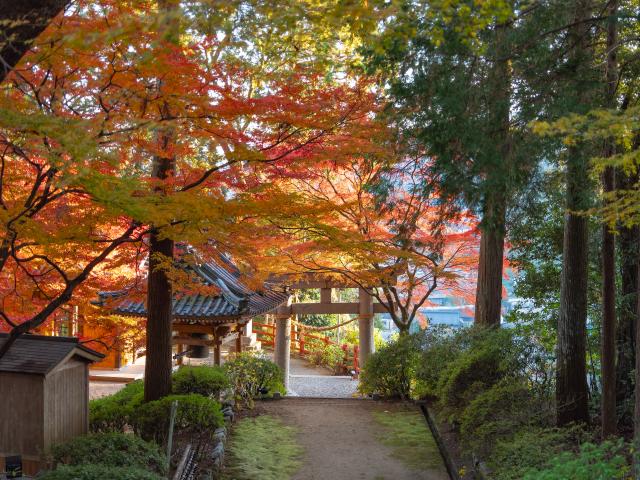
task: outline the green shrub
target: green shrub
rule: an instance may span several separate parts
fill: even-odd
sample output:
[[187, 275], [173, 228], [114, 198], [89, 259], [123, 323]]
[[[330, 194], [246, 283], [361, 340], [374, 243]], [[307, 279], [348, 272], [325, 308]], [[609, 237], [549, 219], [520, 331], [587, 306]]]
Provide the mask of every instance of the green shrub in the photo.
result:
[[56, 463], [74, 465], [85, 464], [108, 465], [118, 467], [126, 467], [148, 469], [160, 474], [166, 473], [166, 457], [159, 449], [157, 445], [145, 441], [139, 437], [131, 434], [117, 433], [100, 433], [77, 437], [63, 444], [55, 446], [52, 451], [53, 458]]
[[520, 480], [524, 477], [525, 473], [533, 468], [545, 468], [553, 457], [565, 451], [570, 451], [577, 448], [585, 434], [580, 428], [571, 429], [543, 428], [530, 426], [516, 432], [513, 436], [498, 440], [487, 458], [487, 463], [495, 480]]
[[438, 395], [438, 385], [442, 374], [448, 367], [464, 350], [464, 337], [461, 332], [455, 332], [451, 329], [446, 327], [434, 327], [422, 332], [420, 341], [422, 353], [415, 372], [416, 378], [416, 394], [418, 398], [429, 399], [436, 399]]
[[284, 378], [282, 370], [273, 362], [245, 351], [223, 365], [226, 372], [237, 400], [250, 407], [253, 405], [253, 400], [259, 396], [276, 392], [285, 393], [284, 386]]
[[[342, 338], [342, 342], [347, 345], [351, 348], [355, 345], [359, 345], [359, 332], [356, 328], [352, 330], [347, 330]], [[380, 328], [374, 327], [374, 347], [375, 351], [378, 351], [384, 347], [387, 343], [387, 342], [382, 335]]]
[[629, 474], [631, 467], [625, 455], [629, 449], [622, 441], [622, 439], [614, 442], [608, 441], [598, 445], [587, 443], [582, 445], [578, 454], [570, 452], [564, 452], [552, 459], [548, 467], [540, 470], [531, 468], [525, 475], [523, 480], [562, 480], [566, 479], [577, 480], [612, 480], [630, 478]]
[[171, 407], [172, 401], [179, 401], [175, 421], [175, 429], [193, 435], [212, 434], [214, 430], [224, 424], [224, 420], [221, 410], [220, 404], [216, 401], [198, 394], [189, 394], [187, 395], [170, 395], [161, 399], [141, 404], [136, 408], [131, 423], [136, 433], [146, 440], [153, 440], [160, 444], [164, 444], [167, 438]]
[[224, 370], [220, 367], [200, 366], [182, 366], [173, 376], [172, 390], [176, 394], [189, 394], [193, 393], [216, 399], [220, 397], [221, 392], [230, 386], [229, 381]]
[[319, 365], [327, 367], [337, 373], [344, 368], [344, 361], [345, 353], [340, 346], [331, 344], [327, 345], [323, 344], [312, 344], [308, 358], [307, 358], [310, 363], [314, 365]]
[[138, 380], [129, 384], [124, 388], [113, 395], [93, 400], [89, 403], [89, 425], [90, 431], [95, 433], [102, 432], [115, 432], [122, 431], [126, 425], [130, 424], [133, 413], [135, 409], [143, 400], [143, 394], [144, 384], [142, 380]]
[[539, 415], [545, 415], [551, 411], [542, 413], [540, 407], [536, 405], [528, 388], [519, 378], [515, 380], [506, 378], [487, 390], [479, 394], [465, 407], [461, 416], [460, 431], [462, 439], [477, 454], [485, 455], [490, 452], [490, 448], [500, 439], [509, 438], [523, 426], [528, 426], [536, 422], [542, 423]]
[[163, 480], [163, 477], [151, 472], [141, 469], [126, 467], [116, 467], [104, 465], [100, 465], [82, 464], [84, 465], [70, 466], [64, 465], [38, 476], [38, 480], [103, 480], [107, 479], [112, 480]]
[[359, 390], [364, 394], [372, 394], [376, 393], [386, 398], [410, 398], [412, 394], [412, 387], [414, 382], [416, 366], [419, 360], [419, 337], [412, 335], [401, 335], [394, 341], [390, 342], [379, 351], [371, 355], [362, 369], [359, 385]]
[[528, 339], [519, 337], [510, 329], [471, 329], [465, 332], [468, 336], [466, 340], [457, 342], [461, 350], [455, 357], [440, 373], [437, 388], [439, 404], [449, 421], [455, 425], [460, 422], [464, 410], [477, 396], [490, 389], [498, 383], [503, 381], [514, 384], [519, 382], [530, 384], [532, 393], [538, 396], [550, 395], [547, 385], [543, 389], [531, 377], [532, 372], [538, 369], [538, 353], [534, 344]]
[[[493, 386], [504, 374], [501, 365], [500, 349], [494, 345], [488, 345], [483, 348], [471, 350], [462, 354], [443, 372], [438, 387], [440, 402], [448, 411], [457, 412], [464, 408], [480, 392]], [[451, 420], [456, 421], [455, 414]]]

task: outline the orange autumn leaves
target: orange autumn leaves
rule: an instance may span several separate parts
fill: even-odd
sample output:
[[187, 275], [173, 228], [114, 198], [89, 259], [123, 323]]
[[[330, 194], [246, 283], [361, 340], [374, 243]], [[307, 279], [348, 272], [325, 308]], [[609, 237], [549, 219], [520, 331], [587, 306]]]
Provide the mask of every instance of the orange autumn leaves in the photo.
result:
[[[391, 269], [412, 299], [437, 275], [439, 285], [454, 289], [469, 268], [464, 261], [472, 256], [472, 220], [439, 204], [437, 191], [425, 196], [411, 193], [427, 176], [425, 171], [407, 171], [414, 160], [394, 150], [387, 127], [374, 119], [381, 107], [371, 78], [347, 76], [336, 79], [306, 64], [281, 65], [257, 51], [246, 53], [218, 31], [204, 31], [193, 17], [182, 15], [180, 42], [170, 42], [161, 35], [161, 22], [177, 20], [157, 14], [154, 2], [76, 1], [48, 29], [0, 89], [1, 202], [0, 291], [6, 316], [15, 324], [31, 318], [61, 295], [79, 273], [90, 267], [88, 278], [73, 286], [74, 303], [88, 303], [98, 291], [144, 284], [145, 235], [148, 224], [161, 226], [163, 234], [204, 250], [214, 248], [233, 254], [242, 267], [260, 272], [256, 279], [286, 269], [326, 267], [347, 274], [377, 275]], [[151, 177], [153, 155], [175, 158], [175, 174], [162, 182]], [[393, 197], [379, 204], [380, 195], [370, 189], [386, 179], [394, 179]], [[156, 139], [161, 131], [169, 128], [175, 141], [163, 146]], [[177, 273], [173, 277], [182, 289], [198, 288]], [[101, 258], [116, 239], [120, 242]]]

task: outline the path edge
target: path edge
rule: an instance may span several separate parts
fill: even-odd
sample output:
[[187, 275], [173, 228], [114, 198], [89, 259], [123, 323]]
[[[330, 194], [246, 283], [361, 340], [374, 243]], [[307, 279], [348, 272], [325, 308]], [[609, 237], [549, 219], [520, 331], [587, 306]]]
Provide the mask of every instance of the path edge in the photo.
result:
[[435, 440], [446, 467], [449, 476], [451, 480], [461, 480], [452, 457], [447, 448], [444, 442], [431, 412], [425, 403], [419, 403], [419, 407], [425, 418], [433, 437]]

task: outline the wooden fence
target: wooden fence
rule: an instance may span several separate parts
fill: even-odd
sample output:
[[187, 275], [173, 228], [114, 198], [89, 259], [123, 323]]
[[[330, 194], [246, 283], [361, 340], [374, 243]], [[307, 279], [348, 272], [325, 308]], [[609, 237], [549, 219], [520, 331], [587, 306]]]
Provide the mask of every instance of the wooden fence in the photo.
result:
[[[307, 357], [312, 353], [332, 345], [340, 347], [344, 353], [341, 369], [349, 373], [352, 371], [359, 372], [359, 362], [358, 364], [359, 351], [357, 345], [343, 344], [341, 345], [333, 341], [327, 335], [319, 335], [308, 333], [298, 329], [292, 323], [290, 336], [291, 342], [291, 351], [303, 357]], [[260, 323], [253, 321], [253, 329], [262, 345], [274, 348], [275, 340], [275, 325], [271, 324]]]

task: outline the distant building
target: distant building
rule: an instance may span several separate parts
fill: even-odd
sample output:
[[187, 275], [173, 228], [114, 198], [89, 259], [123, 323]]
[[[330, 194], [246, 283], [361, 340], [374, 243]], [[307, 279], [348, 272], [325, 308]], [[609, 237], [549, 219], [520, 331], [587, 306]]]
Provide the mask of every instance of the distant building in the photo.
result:
[[[462, 304], [462, 299], [449, 296], [436, 292], [429, 299], [430, 305], [420, 308], [420, 317], [415, 319], [410, 328], [410, 332], [414, 333], [426, 328], [440, 326], [456, 329], [473, 325], [474, 319], [474, 305], [468, 304]], [[382, 324], [381, 333], [386, 340], [399, 331], [388, 313], [380, 315], [380, 320]], [[508, 297], [502, 300], [502, 307], [503, 317], [517, 305], [521, 304], [522, 300], [510, 297]]]

